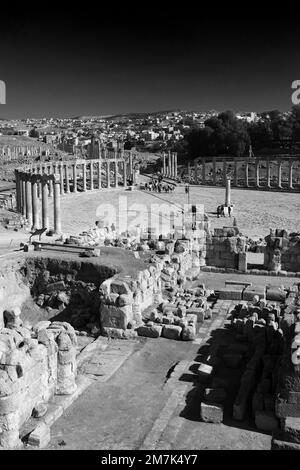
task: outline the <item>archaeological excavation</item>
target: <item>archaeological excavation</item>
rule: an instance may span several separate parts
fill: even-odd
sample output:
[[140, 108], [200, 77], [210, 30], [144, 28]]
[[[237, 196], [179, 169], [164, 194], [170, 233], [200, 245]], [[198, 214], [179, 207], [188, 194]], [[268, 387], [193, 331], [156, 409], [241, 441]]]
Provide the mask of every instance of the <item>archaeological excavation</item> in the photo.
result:
[[[206, 426], [249, 426], [259, 439], [260, 432], [270, 436], [269, 449], [300, 448], [299, 427], [299, 377], [300, 261], [300, 234], [275, 229], [257, 244], [241, 233], [236, 223], [212, 230], [208, 215], [195, 209], [185, 216], [185, 234], [158, 235], [155, 230], [137, 227], [129, 232], [120, 234], [98, 221], [95, 228], [83, 234], [44, 241], [45, 237], [23, 245], [22, 250], [1, 258], [0, 282], [0, 444], [3, 449], [48, 448], [51, 444], [51, 428], [58, 426], [68, 408], [76, 416], [76, 408], [93, 387], [106, 387], [113, 380], [117, 381], [120, 370], [145, 351], [163, 350], [168, 358], [168, 347], [177, 349], [170, 367], [162, 371], [165, 375], [163, 389], [178, 393], [186, 402], [180, 413], [189, 420], [179, 423], [177, 433], [183, 433], [190, 420], [200, 428]], [[175, 399], [173, 414], [155, 439], [155, 423], [164, 408], [163, 402], [136, 448], [153, 448], [154, 441], [171, 446], [168, 436], [179, 407]], [[252, 252], [261, 253], [262, 265], [256, 265], [250, 258]], [[19, 208], [22, 213], [22, 198], [29, 194], [20, 192]], [[58, 189], [54, 194], [54, 202], [58, 203], [61, 193]], [[40, 196], [44, 209], [46, 192], [42, 191]], [[38, 220], [36, 212], [30, 224]], [[30, 178], [33, 189], [37, 180]], [[226, 194], [227, 201], [230, 196], [230, 185]], [[54, 228], [60, 227], [56, 220]]]

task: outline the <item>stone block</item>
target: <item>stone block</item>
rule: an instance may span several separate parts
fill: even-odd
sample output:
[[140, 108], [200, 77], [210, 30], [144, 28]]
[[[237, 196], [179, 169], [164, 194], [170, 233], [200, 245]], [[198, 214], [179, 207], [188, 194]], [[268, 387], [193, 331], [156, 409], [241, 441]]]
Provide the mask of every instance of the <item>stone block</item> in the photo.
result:
[[287, 402], [287, 400], [280, 397], [277, 397], [275, 404], [275, 408], [276, 416], [279, 418], [284, 418], [291, 417], [300, 418], [300, 407], [296, 404], [292, 404]]
[[300, 444], [300, 418], [291, 417], [287, 417], [287, 418], [283, 420], [283, 429], [285, 436], [286, 437], [288, 441]]
[[244, 289], [243, 294], [243, 300], [248, 301], [252, 301], [256, 295], [257, 297], [258, 295], [259, 299], [265, 299], [265, 287], [254, 287], [248, 286]]
[[244, 286], [238, 286], [230, 285], [232, 286], [227, 286], [221, 289], [219, 293], [219, 299], [222, 300], [241, 300], [243, 294]]
[[270, 286], [266, 288], [266, 300], [272, 301], [283, 302], [285, 301], [287, 292], [276, 286]]
[[262, 431], [269, 432], [271, 432], [279, 428], [279, 423], [275, 413], [268, 411], [261, 411], [259, 410], [255, 412], [255, 424], [258, 429]]
[[212, 376], [213, 372], [213, 366], [204, 363], [200, 363], [198, 368], [197, 372], [200, 378], [203, 379], [207, 380], [208, 379]]
[[205, 402], [201, 402], [200, 409], [200, 417], [204, 422], [217, 423], [221, 423], [223, 420], [223, 406], [220, 404], [211, 403]]
[[50, 428], [45, 423], [41, 422], [40, 422], [34, 430], [30, 434], [28, 440], [28, 444], [35, 447], [43, 448], [47, 446], [50, 441]]
[[174, 325], [164, 325], [162, 332], [162, 336], [165, 338], [169, 339], [180, 340], [182, 328], [180, 326]]
[[197, 317], [197, 321], [200, 323], [202, 323], [204, 320], [205, 313], [203, 308], [200, 308], [194, 307], [192, 308], [188, 308], [186, 311], [187, 316], [190, 315], [196, 315]]
[[102, 305], [100, 308], [100, 321], [101, 327], [110, 327], [115, 328], [126, 329], [128, 323], [132, 318], [132, 310], [130, 306], [120, 307]]
[[46, 286], [46, 292], [49, 293], [51, 292], [65, 290], [66, 287], [64, 281], [59, 281], [57, 282], [51, 283]]
[[155, 325], [151, 326], [141, 326], [136, 329], [138, 335], [141, 336], [153, 338], [157, 338], [157, 337], [161, 336], [162, 331], [163, 327], [159, 325]]
[[116, 280], [112, 280], [110, 284], [110, 292], [112, 293], [116, 293], [120, 295], [125, 294], [129, 294], [131, 293], [128, 285], [123, 281], [118, 280], [114, 279]]
[[300, 450], [300, 444], [290, 442], [278, 439], [273, 438], [271, 444], [271, 450]]
[[196, 337], [196, 330], [195, 326], [191, 325], [184, 325], [182, 329], [181, 335], [181, 339], [184, 341], [193, 341]]
[[118, 296], [117, 300], [117, 304], [119, 307], [128, 306], [126, 305], [131, 305], [133, 302], [133, 297], [132, 293], [128, 294], [122, 294]]

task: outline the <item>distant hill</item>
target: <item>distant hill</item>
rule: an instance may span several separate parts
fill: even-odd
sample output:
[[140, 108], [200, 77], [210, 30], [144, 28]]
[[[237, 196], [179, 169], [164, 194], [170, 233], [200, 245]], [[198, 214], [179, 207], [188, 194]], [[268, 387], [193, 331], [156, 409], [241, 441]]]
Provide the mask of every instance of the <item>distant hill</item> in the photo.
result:
[[150, 112], [134, 112], [115, 114], [109, 115], [87, 116], [81, 116], [73, 117], [72, 119], [86, 120], [91, 119], [123, 119], [121, 118], [128, 119], [141, 118], [144, 116], [153, 116], [175, 112], [183, 112], [183, 110], [175, 109], [171, 110], [165, 110]]

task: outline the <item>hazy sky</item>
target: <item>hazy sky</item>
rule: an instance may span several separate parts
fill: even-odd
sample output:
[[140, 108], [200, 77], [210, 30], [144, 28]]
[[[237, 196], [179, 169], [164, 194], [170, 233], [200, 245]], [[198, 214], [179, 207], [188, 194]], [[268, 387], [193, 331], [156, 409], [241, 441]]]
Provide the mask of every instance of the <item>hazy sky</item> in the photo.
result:
[[297, 19], [293, 15], [277, 17], [255, 13], [251, 15], [242, 9], [234, 18], [229, 12], [219, 11], [219, 15], [202, 9], [191, 11], [170, 10], [162, 12], [150, 3], [140, 10], [128, 9], [114, 11], [114, 6], [106, 10], [81, 12], [75, 16], [74, 11], [52, 10], [49, 2], [49, 7], [40, 12], [35, 9], [32, 13], [0, 16], [0, 79], [7, 83], [7, 105], [0, 105], [0, 118], [94, 115], [176, 109], [206, 110], [211, 109], [255, 110], [259, 111], [274, 109], [288, 110], [291, 106], [291, 82], [300, 78], [300, 37], [298, 31]]

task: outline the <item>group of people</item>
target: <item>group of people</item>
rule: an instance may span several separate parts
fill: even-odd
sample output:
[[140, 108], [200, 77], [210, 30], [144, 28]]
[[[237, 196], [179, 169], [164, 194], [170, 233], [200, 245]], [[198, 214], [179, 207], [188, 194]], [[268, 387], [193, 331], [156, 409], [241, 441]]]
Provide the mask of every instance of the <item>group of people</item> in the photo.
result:
[[[225, 217], [225, 205], [221, 204], [223, 205], [218, 206], [217, 209], [217, 215], [218, 219], [220, 217]], [[231, 217], [232, 209], [233, 206], [232, 205], [230, 206], [226, 206], [228, 210], [228, 216]]]
[[171, 193], [169, 192], [174, 192], [175, 188], [175, 185], [168, 184], [158, 180], [154, 179], [152, 179], [149, 183], [145, 183], [145, 189], [151, 191], [160, 193], [162, 192]]

